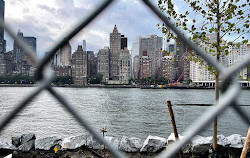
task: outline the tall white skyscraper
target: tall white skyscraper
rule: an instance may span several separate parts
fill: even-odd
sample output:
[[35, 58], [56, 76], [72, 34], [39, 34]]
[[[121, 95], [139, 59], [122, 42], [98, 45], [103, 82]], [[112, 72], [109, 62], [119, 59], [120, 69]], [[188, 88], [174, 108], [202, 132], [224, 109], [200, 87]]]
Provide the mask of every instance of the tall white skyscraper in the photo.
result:
[[83, 48], [82, 46], [83, 51], [86, 51], [86, 40], [83, 40]]

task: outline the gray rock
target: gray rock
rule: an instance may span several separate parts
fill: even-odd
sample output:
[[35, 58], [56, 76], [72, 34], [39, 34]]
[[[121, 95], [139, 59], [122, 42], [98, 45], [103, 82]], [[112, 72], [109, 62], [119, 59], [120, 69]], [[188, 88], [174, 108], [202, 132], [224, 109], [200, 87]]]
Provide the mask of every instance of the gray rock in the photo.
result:
[[17, 147], [21, 145], [21, 137], [14, 137], [10, 138], [12, 139], [12, 144]]
[[139, 138], [133, 137], [129, 138], [125, 136], [123, 136], [121, 140], [119, 145], [119, 149], [127, 152], [136, 152], [142, 147], [141, 140]]
[[26, 142], [18, 147], [18, 150], [25, 152], [27, 152], [35, 148], [35, 140], [33, 140], [35, 139], [31, 140], [27, 142]]
[[93, 138], [94, 137], [90, 135], [90, 136], [87, 137], [86, 146], [88, 147], [96, 150], [97, 149], [103, 149], [103, 147], [97, 140]]
[[145, 140], [141, 149], [140, 148], [140, 152], [156, 152], [161, 149], [165, 147], [166, 143], [166, 139], [164, 138], [159, 137], [157, 136], [153, 136], [149, 135], [146, 140]]
[[104, 139], [110, 143], [115, 149], [119, 149], [119, 145], [120, 141], [117, 139], [113, 137], [109, 136], [105, 136]]
[[36, 138], [35, 134], [33, 133], [29, 133], [27, 134], [23, 134], [20, 139], [21, 143], [22, 144], [23, 144], [30, 141], [31, 140], [35, 140]]
[[44, 150], [53, 150], [52, 148], [57, 145], [61, 144], [61, 143], [62, 140], [60, 136], [55, 136], [51, 137], [47, 137], [40, 139], [36, 140], [35, 143], [35, 149]]
[[246, 138], [247, 137], [242, 137], [242, 143], [245, 144]]
[[217, 135], [217, 144], [225, 147], [226, 146], [230, 145], [230, 143], [227, 138], [223, 135]]
[[227, 139], [230, 143], [229, 147], [236, 148], [243, 148], [242, 136], [238, 134], [234, 134], [225, 138], [227, 138]]
[[209, 138], [204, 137], [197, 135], [192, 141], [192, 143], [191, 152], [195, 154], [203, 154], [208, 153], [210, 148], [211, 148], [211, 139]]
[[[168, 145], [169, 144], [175, 141], [176, 139], [174, 133], [171, 133], [168, 138], [167, 141]], [[180, 140], [183, 139], [183, 135], [182, 137], [179, 133], [178, 136], [178, 137]]]
[[5, 140], [4, 139], [0, 139], [0, 151], [2, 149], [13, 150], [17, 150], [17, 149], [14, 145], [10, 144]]
[[87, 136], [86, 135], [83, 135], [79, 136], [74, 136], [68, 137], [63, 140], [61, 145], [62, 147], [62, 149], [75, 149], [80, 147], [84, 145], [86, 145], [87, 140]]

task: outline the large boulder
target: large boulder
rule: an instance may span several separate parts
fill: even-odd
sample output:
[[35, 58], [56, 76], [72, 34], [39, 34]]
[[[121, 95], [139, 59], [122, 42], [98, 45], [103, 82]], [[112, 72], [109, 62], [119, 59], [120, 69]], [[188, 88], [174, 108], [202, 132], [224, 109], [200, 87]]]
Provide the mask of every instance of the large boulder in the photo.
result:
[[87, 140], [87, 136], [86, 135], [82, 135], [80, 136], [74, 136], [68, 137], [63, 140], [61, 144], [62, 149], [75, 149], [81, 147], [81, 146], [86, 145]]
[[35, 141], [35, 149], [42, 150], [53, 150], [53, 148], [57, 145], [61, 144], [62, 139], [61, 138], [60, 136], [53, 136], [51, 137], [47, 137], [39, 139]]
[[238, 134], [234, 134], [225, 138], [227, 138], [227, 139], [230, 143], [229, 147], [236, 148], [243, 148], [242, 136]]
[[[167, 141], [168, 145], [169, 144], [173, 142], [177, 140], [176, 139], [174, 133], [171, 133], [168, 138]], [[184, 137], [183, 136], [182, 137], [179, 133], [178, 136], [178, 137], [180, 140]]]
[[103, 145], [102, 145], [94, 138], [92, 137], [94, 136], [89, 135], [91, 136], [88, 136], [86, 140], [88, 140], [86, 142], [86, 146], [93, 149], [97, 150], [98, 149], [103, 149]]
[[4, 139], [0, 139], [0, 155], [3, 155], [1, 156], [10, 154], [14, 151], [12, 150], [17, 150], [17, 149], [14, 145], [10, 144], [5, 140]]
[[33, 139], [29, 141], [22, 144], [18, 147], [18, 150], [25, 152], [27, 152], [35, 148], [35, 139]]
[[117, 139], [113, 137], [109, 136], [105, 136], [104, 139], [110, 143], [112, 145], [114, 145], [112, 146], [116, 149], [120, 149], [119, 148], [120, 141]]
[[17, 147], [21, 145], [21, 137], [15, 136], [17, 137], [13, 137], [11, 138], [12, 140], [12, 145], [16, 146]]
[[167, 140], [164, 138], [162, 138], [157, 136], [153, 136], [149, 135], [146, 140], [145, 140], [141, 149], [140, 148], [140, 152], [156, 152], [165, 147]]
[[[36, 137], [34, 133], [27, 133], [29, 134], [24, 134], [19, 138], [19, 142], [18, 139], [18, 137], [12, 137], [12, 144], [18, 147], [18, 150], [25, 152], [31, 151], [30, 150], [35, 148], [35, 141]], [[21, 145], [18, 145], [19, 144]]]
[[30, 141], [31, 140], [35, 140], [36, 138], [35, 134], [33, 133], [29, 133], [27, 134], [23, 134], [20, 139], [21, 144], [23, 144]]
[[208, 138], [197, 135], [196, 138], [195, 136], [193, 140], [192, 138], [192, 145], [191, 149], [192, 153], [197, 154], [206, 154], [208, 153], [210, 148], [211, 148], [211, 140]]
[[228, 138], [223, 135], [217, 135], [217, 144], [222, 146], [225, 147], [230, 145], [230, 141], [227, 139]]
[[137, 152], [142, 147], [141, 140], [139, 138], [133, 137], [127, 138], [129, 137], [123, 136], [120, 142], [119, 147], [120, 150], [128, 152]]

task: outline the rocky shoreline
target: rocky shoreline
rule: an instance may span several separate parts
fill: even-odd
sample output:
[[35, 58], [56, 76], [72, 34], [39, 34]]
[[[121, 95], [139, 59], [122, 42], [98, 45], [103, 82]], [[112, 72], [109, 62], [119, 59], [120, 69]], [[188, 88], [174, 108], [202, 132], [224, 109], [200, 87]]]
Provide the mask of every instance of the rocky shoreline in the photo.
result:
[[[58, 136], [48, 137], [37, 139], [34, 133], [27, 133], [29, 134], [24, 134], [18, 137], [12, 137], [11, 142], [13, 143], [9, 144], [6, 140], [0, 138], [0, 157], [6, 157], [4, 156], [15, 157], [31, 157], [66, 157], [79, 157], [76, 155], [80, 155], [80, 157], [100, 157], [104, 154], [109, 154], [109, 157], [113, 157], [108, 151], [105, 153], [104, 146], [100, 144], [90, 135], [73, 136], [65, 138]], [[115, 148], [120, 150], [125, 153], [129, 157], [150, 157], [150, 154], [153, 158], [154, 156], [172, 144], [175, 140], [173, 132], [167, 139], [165, 138], [149, 135], [143, 142], [140, 138], [123, 136], [120, 140], [116, 138], [108, 136], [105, 136], [105, 139], [112, 144]], [[241, 136], [242, 135], [234, 134], [233, 135], [226, 137], [222, 135], [218, 135], [218, 139], [219, 153], [224, 157], [239, 157], [244, 144], [246, 138]], [[211, 149], [212, 143], [212, 137], [208, 137], [196, 136], [189, 144], [185, 145], [182, 149], [185, 157], [207, 157], [212, 154], [213, 154]], [[181, 139], [184, 137], [180, 136], [178, 137]], [[248, 151], [248, 157], [250, 154]]]

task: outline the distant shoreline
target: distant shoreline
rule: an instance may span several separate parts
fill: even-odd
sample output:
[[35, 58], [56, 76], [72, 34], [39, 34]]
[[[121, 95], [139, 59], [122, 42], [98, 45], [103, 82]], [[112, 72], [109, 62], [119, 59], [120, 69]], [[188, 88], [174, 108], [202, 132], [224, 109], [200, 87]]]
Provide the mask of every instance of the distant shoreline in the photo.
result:
[[[80, 86], [70, 85], [52, 85], [52, 87], [59, 87], [76, 88], [132, 88], [149, 89], [214, 89], [214, 87], [206, 87], [188, 86], [176, 86], [158, 87], [152, 87], [149, 85], [116, 85], [101, 85], [95, 84], [97, 85]], [[0, 84], [0, 87], [38, 87], [39, 84]], [[250, 88], [244, 87], [241, 88], [249, 90]]]

